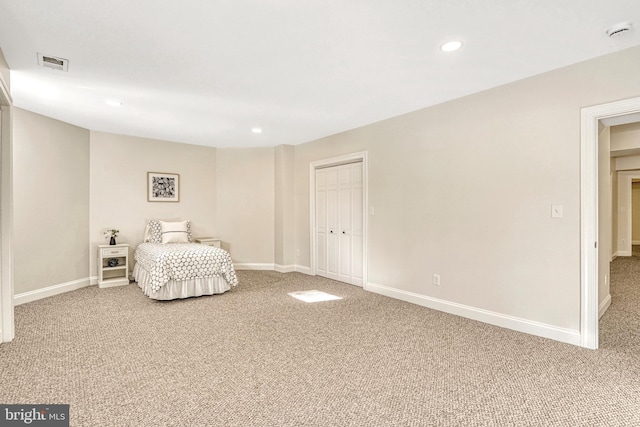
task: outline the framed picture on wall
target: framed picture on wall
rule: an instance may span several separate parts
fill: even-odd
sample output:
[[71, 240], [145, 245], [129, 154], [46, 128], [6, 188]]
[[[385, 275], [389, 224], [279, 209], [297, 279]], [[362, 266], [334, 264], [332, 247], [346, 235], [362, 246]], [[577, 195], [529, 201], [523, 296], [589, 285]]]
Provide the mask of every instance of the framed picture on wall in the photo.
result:
[[179, 192], [180, 188], [179, 183], [179, 174], [152, 172], [147, 172], [147, 182], [148, 202], [179, 202]]

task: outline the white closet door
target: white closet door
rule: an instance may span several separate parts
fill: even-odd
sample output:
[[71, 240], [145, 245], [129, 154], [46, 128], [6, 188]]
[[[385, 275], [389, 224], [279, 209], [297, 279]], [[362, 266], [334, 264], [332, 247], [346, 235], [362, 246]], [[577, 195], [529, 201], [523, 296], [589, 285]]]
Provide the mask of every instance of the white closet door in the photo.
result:
[[352, 262], [351, 269], [351, 283], [359, 286], [363, 286], [364, 274], [364, 233], [363, 220], [364, 216], [363, 175], [363, 163], [350, 164], [351, 180], [351, 258]]
[[331, 279], [338, 280], [339, 253], [338, 228], [339, 230], [338, 211], [338, 170], [329, 167], [326, 171], [327, 183], [326, 187], [327, 201], [327, 208], [326, 212], [327, 218], [327, 227], [328, 231], [327, 238], [327, 277]]
[[339, 232], [339, 248], [338, 253], [339, 263], [338, 280], [349, 283], [351, 283], [352, 248], [351, 235], [352, 216], [351, 175], [351, 165], [337, 166], [338, 178], [338, 192]]
[[362, 163], [349, 164], [316, 170], [316, 209], [317, 275], [361, 286], [363, 284], [363, 173]]
[[323, 277], [327, 277], [327, 236], [328, 232], [327, 225], [327, 203], [326, 180], [326, 169], [321, 169], [316, 171], [316, 210], [315, 214], [316, 220], [316, 235], [317, 253], [316, 269], [317, 274]]

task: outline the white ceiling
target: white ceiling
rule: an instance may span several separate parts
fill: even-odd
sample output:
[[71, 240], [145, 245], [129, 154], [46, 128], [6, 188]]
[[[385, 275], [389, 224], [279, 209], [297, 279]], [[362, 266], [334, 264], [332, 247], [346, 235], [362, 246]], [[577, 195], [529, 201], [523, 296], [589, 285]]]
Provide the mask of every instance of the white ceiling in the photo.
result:
[[[267, 146], [302, 143], [412, 111], [557, 68], [640, 44], [640, 0], [188, 0], [176, 1], [138, 0], [0, 0], [0, 44], [11, 70], [13, 105], [93, 130], [211, 146]], [[68, 73], [39, 67], [36, 53], [69, 59]], [[604, 33], [614, 23], [632, 21], [637, 28], [613, 40]], [[464, 42], [463, 49], [449, 54], [439, 50], [440, 44], [453, 38]], [[108, 97], [124, 101], [122, 107], [109, 107], [104, 102]], [[264, 129], [260, 135], [250, 132], [254, 126]]]

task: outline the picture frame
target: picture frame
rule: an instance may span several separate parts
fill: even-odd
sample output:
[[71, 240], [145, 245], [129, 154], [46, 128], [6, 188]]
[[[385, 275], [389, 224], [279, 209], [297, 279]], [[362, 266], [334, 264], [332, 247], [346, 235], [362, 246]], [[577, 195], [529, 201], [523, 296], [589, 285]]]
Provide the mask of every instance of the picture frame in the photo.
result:
[[147, 172], [147, 184], [148, 202], [179, 202], [180, 192], [180, 174], [159, 172]]

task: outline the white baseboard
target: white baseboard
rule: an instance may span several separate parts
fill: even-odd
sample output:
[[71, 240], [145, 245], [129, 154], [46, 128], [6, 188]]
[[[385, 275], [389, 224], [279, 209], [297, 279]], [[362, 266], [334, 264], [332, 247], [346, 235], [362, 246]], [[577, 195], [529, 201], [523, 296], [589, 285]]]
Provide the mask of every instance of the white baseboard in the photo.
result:
[[14, 295], [13, 301], [15, 306], [52, 296], [79, 289], [85, 287], [90, 286], [91, 282], [91, 277], [85, 278], [47, 287]]
[[300, 273], [308, 275], [312, 275], [311, 270], [311, 268], [309, 267], [297, 265], [294, 267], [296, 267], [295, 271]]
[[272, 263], [234, 263], [234, 268], [237, 270], [258, 270], [273, 271], [274, 269], [274, 264]]
[[538, 322], [507, 315], [435, 298], [382, 285], [367, 283], [365, 290], [433, 309], [513, 330], [555, 340], [574, 345], [580, 345], [580, 335], [579, 331], [562, 328]]
[[275, 264], [273, 269], [277, 272], [284, 273], [295, 272], [296, 270], [296, 266], [294, 265], [285, 265]]
[[608, 294], [599, 306], [599, 317], [597, 318], [601, 318], [605, 313], [611, 304], [611, 296], [612, 295]]
[[617, 253], [616, 251], [615, 253], [611, 255], [610, 262], [613, 262], [619, 255], [618, 251]]
[[272, 271], [276, 271], [281, 273], [298, 272], [309, 275], [312, 273], [309, 267], [297, 265], [285, 265], [266, 263], [234, 263], [234, 268], [237, 270], [253, 270]]
[[617, 254], [617, 256], [632, 256], [632, 252], [630, 251], [618, 251]]

